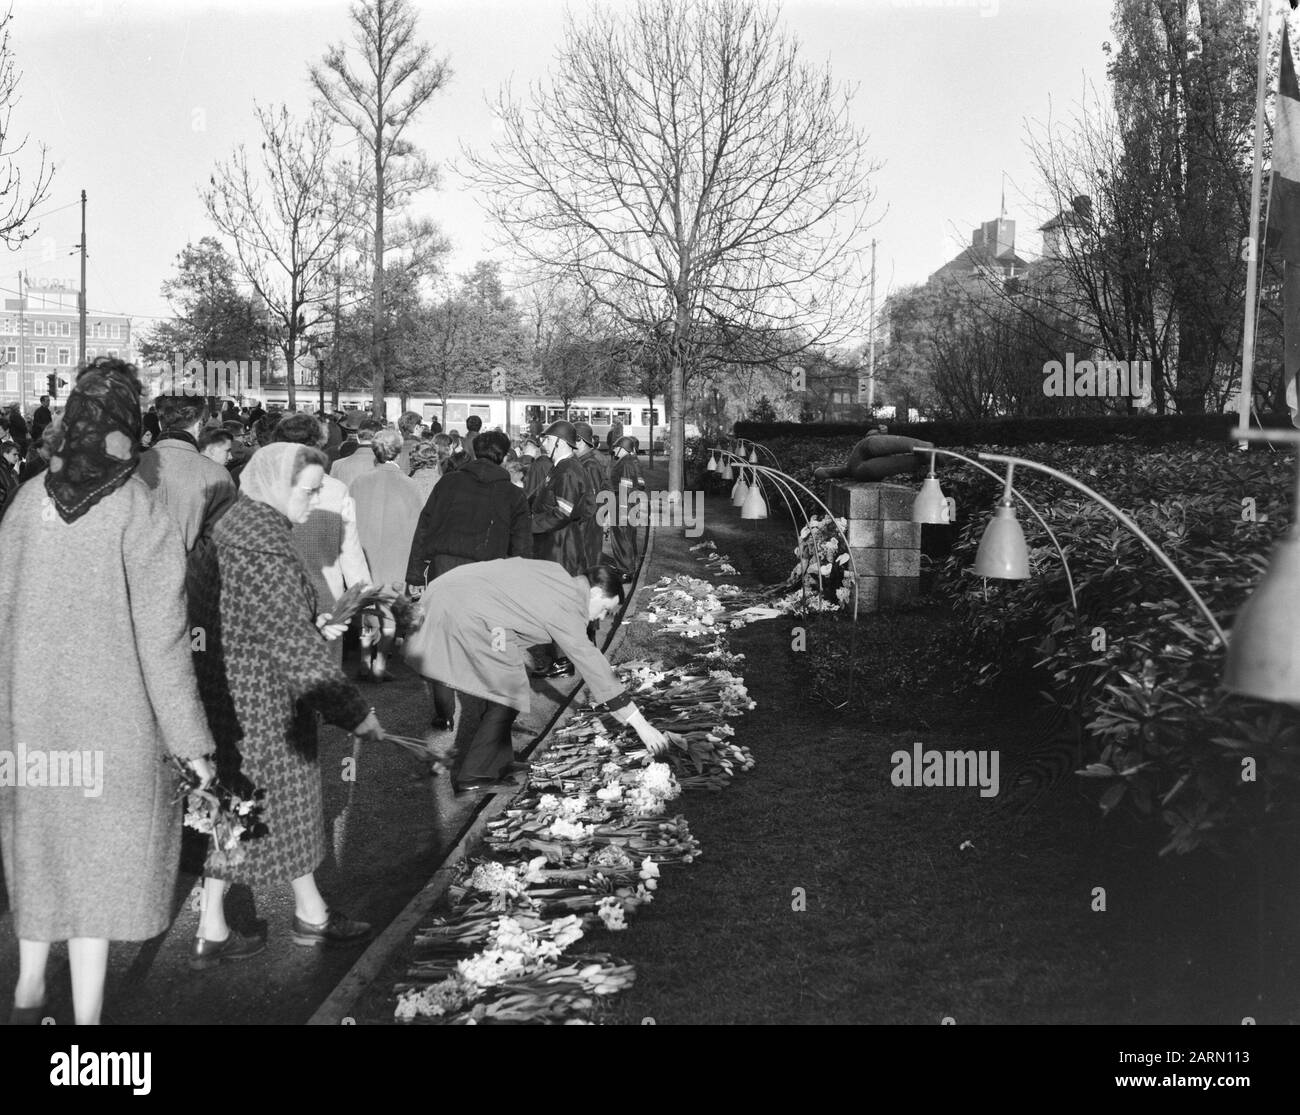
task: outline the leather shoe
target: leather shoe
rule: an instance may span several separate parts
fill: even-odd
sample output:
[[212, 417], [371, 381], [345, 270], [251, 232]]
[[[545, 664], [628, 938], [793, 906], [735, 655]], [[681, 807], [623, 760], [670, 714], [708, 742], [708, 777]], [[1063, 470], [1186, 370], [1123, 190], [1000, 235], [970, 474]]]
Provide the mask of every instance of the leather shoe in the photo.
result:
[[451, 719], [435, 717], [431, 722], [431, 728], [436, 731], [450, 731], [454, 726], [454, 721]]
[[24, 1007], [12, 1006], [8, 1024], [12, 1026], [40, 1025], [47, 1012], [47, 1005], [43, 1003], [34, 1007]]
[[573, 677], [576, 669], [568, 658], [561, 658], [556, 660], [549, 667], [535, 672], [533, 676], [543, 678]]
[[249, 958], [263, 951], [267, 944], [265, 936], [247, 937], [232, 929], [226, 939], [219, 941], [212, 941], [202, 937], [196, 938], [192, 945], [188, 963], [191, 970], [199, 971], [215, 966], [227, 961], [236, 961]]
[[532, 766], [531, 762], [523, 761], [513, 761], [505, 766], [502, 770], [499, 777], [503, 779], [521, 773], [529, 772]]
[[460, 780], [454, 783], [454, 791], [457, 796], [467, 796], [485, 792], [489, 792], [513, 783], [508, 780], [485, 778], [469, 778]]
[[371, 924], [350, 919], [337, 911], [331, 910], [325, 922], [317, 925], [306, 922], [295, 914], [293, 921], [292, 936], [295, 943], [306, 946], [318, 946], [349, 945], [361, 942], [370, 936]]

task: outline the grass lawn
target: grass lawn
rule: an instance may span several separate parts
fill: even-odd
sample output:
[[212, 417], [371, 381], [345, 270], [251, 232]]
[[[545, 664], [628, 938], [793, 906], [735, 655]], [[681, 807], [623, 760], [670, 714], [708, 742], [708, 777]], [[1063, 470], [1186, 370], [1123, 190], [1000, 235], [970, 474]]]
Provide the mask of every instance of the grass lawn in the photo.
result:
[[[957, 622], [941, 603], [926, 600], [909, 609], [862, 618], [855, 636], [855, 700], [839, 712], [851, 625], [840, 618], [780, 619], [729, 631], [730, 649], [747, 656], [739, 668], [758, 707], [734, 724], [759, 764], [719, 794], [690, 793], [676, 803], [705, 850], [694, 864], [666, 871], [654, 904], [631, 919], [631, 931], [592, 940], [637, 965], [638, 984], [618, 1002], [617, 1018], [625, 1023], [918, 1023], [1184, 1023], [1297, 1022], [1297, 968], [1288, 948], [1296, 921], [1286, 852], [1256, 864], [1219, 863], [1206, 856], [1156, 858], [1162, 834], [1117, 815], [1104, 819], [1073, 774], [1021, 818], [1002, 807], [1010, 792], [983, 799], [975, 788], [901, 788], [892, 784], [890, 754], [920, 741], [929, 749], [998, 750], [1003, 778], [1032, 744], [1045, 717], [1029, 681], [993, 692], [969, 689], [947, 664]], [[793, 531], [783, 521], [745, 522], [716, 498], [706, 506], [706, 533], [741, 571], [740, 583], [775, 580], [792, 566]], [[708, 577], [679, 531], [658, 532], [654, 576], [683, 572]], [[619, 657], [682, 657], [652, 626], [635, 621]], [[808, 653], [790, 649], [795, 625], [808, 628]]]

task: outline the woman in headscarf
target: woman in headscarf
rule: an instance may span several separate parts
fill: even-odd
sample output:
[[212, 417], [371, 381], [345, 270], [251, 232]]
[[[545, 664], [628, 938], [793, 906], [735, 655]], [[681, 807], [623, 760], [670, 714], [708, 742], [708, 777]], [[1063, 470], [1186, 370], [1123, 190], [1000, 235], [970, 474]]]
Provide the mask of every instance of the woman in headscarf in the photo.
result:
[[[22, 633], [22, 653], [0, 656], [0, 764], [19, 756], [18, 777], [0, 778], [0, 847], [19, 946], [19, 975], [14, 997], [14, 1022], [39, 1022], [44, 1011], [46, 962], [51, 941], [67, 941], [76, 1024], [99, 1023], [109, 941], [146, 941], [168, 928], [179, 863], [182, 811], [169, 755], [188, 763], [205, 782], [211, 779], [213, 742], [201, 706], [191, 656], [184, 587], [186, 558], [178, 526], [138, 477], [141, 386], [133, 365], [101, 357], [84, 370], [70, 394], [46, 473], [16, 493], [0, 528], [0, 630]], [[93, 585], [92, 595], [68, 590], [68, 585]]]
[[383, 736], [374, 712], [336, 666], [326, 641], [343, 635], [344, 625], [327, 625], [293, 543], [292, 525], [305, 522], [318, 501], [328, 458], [316, 447], [281, 441], [256, 450], [243, 471], [240, 499], [213, 529], [213, 545], [193, 567], [195, 622], [205, 630], [206, 648], [195, 656], [199, 683], [217, 749], [223, 783], [265, 790], [263, 818], [269, 832], [248, 844], [244, 861], [232, 867], [209, 860], [199, 934], [189, 964], [195, 970], [253, 955], [265, 947], [265, 938], [247, 937], [229, 929], [222, 905], [227, 882], [253, 887], [290, 882], [296, 904], [291, 936], [298, 945], [347, 944], [365, 939], [370, 927], [330, 908], [318, 890], [314, 873], [326, 856], [320, 772], [317, 761], [316, 715], [368, 740]]

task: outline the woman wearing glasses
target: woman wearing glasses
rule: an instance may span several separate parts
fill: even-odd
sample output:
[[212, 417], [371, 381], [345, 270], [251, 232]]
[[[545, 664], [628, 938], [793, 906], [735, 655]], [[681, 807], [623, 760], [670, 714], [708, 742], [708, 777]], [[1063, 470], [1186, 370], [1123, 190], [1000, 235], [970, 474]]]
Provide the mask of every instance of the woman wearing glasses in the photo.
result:
[[190, 590], [197, 624], [205, 631], [205, 647], [194, 655], [199, 686], [218, 751], [218, 776], [228, 785], [265, 790], [263, 817], [268, 834], [248, 843], [245, 861], [232, 867], [209, 860], [199, 934], [191, 951], [190, 966], [196, 970], [254, 955], [266, 946], [263, 937], [246, 937], [230, 929], [222, 906], [226, 884], [234, 882], [254, 887], [290, 882], [296, 904], [291, 937], [300, 945], [345, 945], [365, 939], [370, 927], [329, 908], [313, 877], [326, 855], [320, 771], [317, 762], [316, 715], [370, 741], [383, 735], [373, 710], [337, 667], [326, 641], [343, 635], [344, 625], [326, 625], [292, 540], [292, 524], [304, 522], [318, 502], [328, 458], [315, 447], [280, 441], [257, 450], [244, 470], [239, 501], [214, 527], [213, 545], [195, 567]]

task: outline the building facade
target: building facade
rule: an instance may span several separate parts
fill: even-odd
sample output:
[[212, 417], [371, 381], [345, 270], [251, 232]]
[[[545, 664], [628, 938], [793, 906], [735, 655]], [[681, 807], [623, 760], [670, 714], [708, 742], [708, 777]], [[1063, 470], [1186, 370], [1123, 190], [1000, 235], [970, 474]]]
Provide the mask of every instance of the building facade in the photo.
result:
[[[59, 388], [55, 402], [61, 404], [75, 378], [75, 370], [83, 362], [79, 350], [79, 320], [76, 283], [46, 279], [25, 289], [25, 297], [6, 297], [0, 319], [0, 406], [19, 401], [28, 414], [38, 405], [39, 396], [48, 393], [48, 376], [53, 373], [67, 384]], [[90, 311], [87, 316], [86, 359], [109, 355], [132, 360], [135, 349], [129, 317]]]

